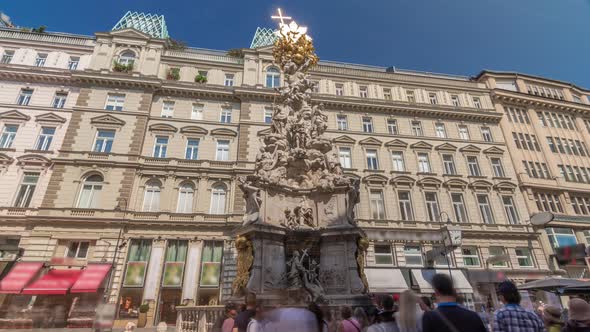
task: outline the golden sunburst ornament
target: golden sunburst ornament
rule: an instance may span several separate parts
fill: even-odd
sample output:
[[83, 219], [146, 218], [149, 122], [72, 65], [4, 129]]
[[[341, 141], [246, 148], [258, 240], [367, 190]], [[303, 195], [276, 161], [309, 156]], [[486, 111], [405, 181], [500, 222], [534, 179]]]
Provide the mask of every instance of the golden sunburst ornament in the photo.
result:
[[[319, 59], [315, 53], [315, 49], [313, 45], [312, 39], [307, 33], [307, 27], [298, 25], [290, 16], [284, 16], [280, 8], [279, 8], [276, 15], [271, 16], [271, 18], [279, 20], [278, 38], [274, 46], [273, 53], [276, 62], [285, 70], [287, 65], [291, 62], [297, 65], [300, 71], [305, 71], [311, 66], [317, 63]], [[288, 23], [284, 20], [292, 20]]]

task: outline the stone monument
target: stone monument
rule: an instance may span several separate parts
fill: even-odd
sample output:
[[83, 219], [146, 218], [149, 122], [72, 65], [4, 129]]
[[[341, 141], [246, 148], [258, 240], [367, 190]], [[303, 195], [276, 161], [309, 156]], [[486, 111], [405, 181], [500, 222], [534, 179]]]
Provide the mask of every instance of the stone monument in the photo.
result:
[[343, 174], [337, 156], [333, 153], [331, 140], [323, 136], [327, 126], [322, 104], [312, 104], [311, 95], [314, 83], [310, 80], [307, 71], [318, 62], [312, 41], [305, 27], [298, 26], [296, 22], [282, 15], [279, 8], [279, 15], [272, 17], [280, 20], [277, 40], [273, 48], [274, 60], [284, 74], [284, 85], [278, 89], [278, 102], [273, 108], [271, 131], [264, 138], [256, 159], [255, 174], [238, 179], [247, 205], [242, 225], [236, 232], [237, 275], [233, 285], [234, 297], [254, 293], [260, 302], [271, 304], [303, 305], [311, 301], [329, 304], [363, 304], [367, 302], [367, 282], [364, 272], [364, 258], [368, 243], [362, 231], [355, 223], [354, 208], [359, 199], [359, 180]]

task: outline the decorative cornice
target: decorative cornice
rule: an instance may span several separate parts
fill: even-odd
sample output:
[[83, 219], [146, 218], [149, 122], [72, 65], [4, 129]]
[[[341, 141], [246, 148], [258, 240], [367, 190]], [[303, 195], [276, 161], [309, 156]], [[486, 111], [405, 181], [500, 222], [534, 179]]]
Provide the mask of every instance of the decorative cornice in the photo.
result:
[[517, 92], [506, 90], [496, 89], [491, 94], [492, 98], [501, 104], [509, 104], [518, 105], [526, 107], [532, 107], [570, 112], [580, 113], [586, 115], [590, 114], [590, 105], [589, 105], [561, 100], [551, 99], [533, 95]]

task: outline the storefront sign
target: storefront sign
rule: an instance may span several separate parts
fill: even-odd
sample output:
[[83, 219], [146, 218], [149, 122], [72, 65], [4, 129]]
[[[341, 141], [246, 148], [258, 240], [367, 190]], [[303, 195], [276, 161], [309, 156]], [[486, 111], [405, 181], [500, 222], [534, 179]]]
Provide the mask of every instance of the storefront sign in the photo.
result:
[[221, 264], [217, 262], [203, 262], [202, 267], [200, 285], [202, 287], [218, 287], [220, 282], [219, 279], [220, 274]]
[[123, 285], [125, 287], [141, 287], [143, 286], [147, 263], [145, 262], [128, 262]]
[[184, 268], [184, 262], [167, 262], [165, 264], [162, 283], [162, 286], [169, 287], [177, 287], [181, 286]]

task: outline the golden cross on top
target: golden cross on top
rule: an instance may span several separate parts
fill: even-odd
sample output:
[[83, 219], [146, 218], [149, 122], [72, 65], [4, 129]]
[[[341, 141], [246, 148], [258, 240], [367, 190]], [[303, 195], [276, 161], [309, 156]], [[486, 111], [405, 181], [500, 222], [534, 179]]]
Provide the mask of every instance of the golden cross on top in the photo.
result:
[[287, 16], [283, 16], [283, 15], [280, 8], [277, 9], [278, 13], [278, 16], [271, 16], [271, 19], [279, 19], [281, 25], [285, 24], [284, 19], [291, 20], [292, 20], [292, 17]]

